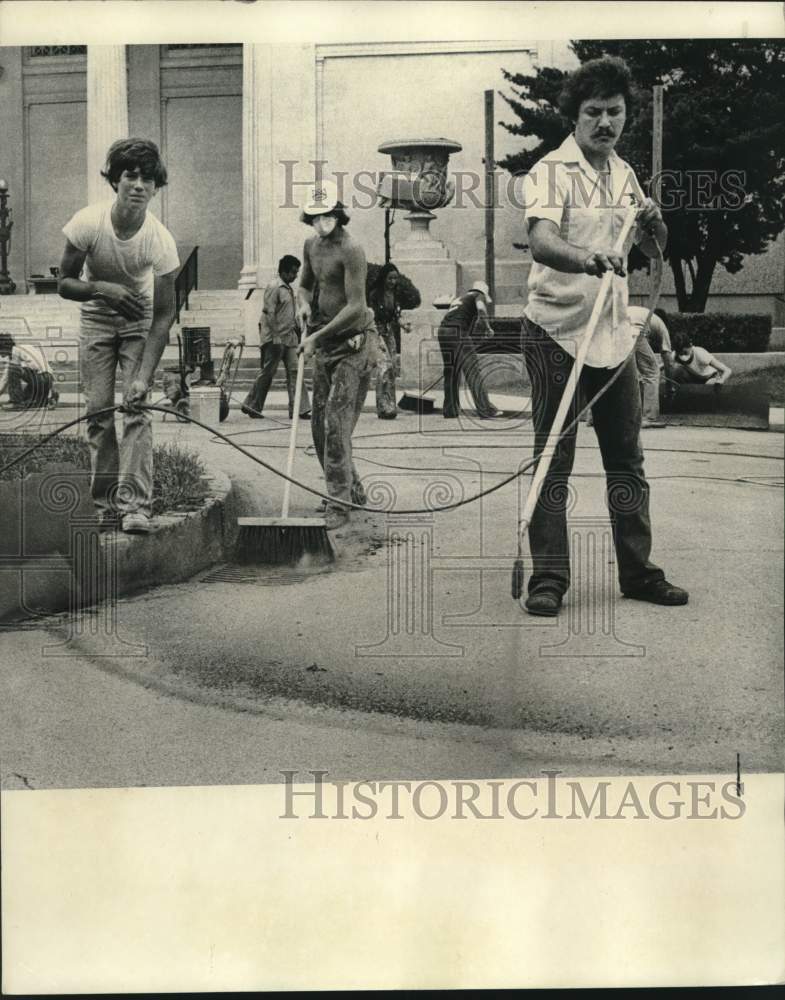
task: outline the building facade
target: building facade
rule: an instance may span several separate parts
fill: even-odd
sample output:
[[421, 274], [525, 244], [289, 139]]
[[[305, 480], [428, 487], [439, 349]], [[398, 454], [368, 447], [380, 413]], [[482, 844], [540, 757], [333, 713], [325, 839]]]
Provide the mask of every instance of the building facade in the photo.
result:
[[[372, 262], [384, 260], [384, 213], [372, 193], [381, 171], [390, 170], [390, 158], [376, 151], [382, 143], [405, 138], [446, 137], [461, 144], [448, 166], [459, 192], [451, 204], [437, 211], [429, 231], [433, 254], [406, 255], [412, 236], [404, 212], [395, 213], [392, 229], [393, 258], [431, 293], [451, 294], [484, 274], [485, 232], [484, 189], [484, 92], [507, 89], [501, 71], [530, 72], [540, 63], [568, 68], [575, 62], [564, 43], [420, 42], [339, 45], [281, 44], [4, 47], [0, 51], [0, 175], [7, 181], [15, 220], [8, 267], [21, 295], [29, 290], [31, 277], [58, 264], [63, 245], [62, 224], [88, 201], [112, 196], [99, 173], [109, 143], [132, 133], [158, 142], [169, 171], [169, 185], [160, 192], [152, 207], [177, 239], [182, 259], [199, 246], [199, 289], [243, 292], [266, 283], [284, 252], [300, 255], [306, 231], [299, 219], [299, 203], [316, 170], [339, 182], [352, 215], [351, 227]], [[708, 308], [768, 312], [781, 325], [785, 295], [785, 257], [782, 238], [763, 256], [748, 259], [738, 276], [718, 269]], [[515, 183], [499, 170], [498, 204], [494, 220], [499, 301], [514, 304], [524, 300], [528, 255], [514, 245], [524, 241]], [[493, 133], [497, 160], [521, 144], [499, 124], [513, 115], [497, 95]], [[431, 288], [428, 266], [437, 277]]]

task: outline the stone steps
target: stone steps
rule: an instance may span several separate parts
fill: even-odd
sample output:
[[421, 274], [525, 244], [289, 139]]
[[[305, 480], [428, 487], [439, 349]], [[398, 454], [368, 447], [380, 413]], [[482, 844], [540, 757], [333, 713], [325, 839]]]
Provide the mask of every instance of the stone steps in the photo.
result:
[[[59, 393], [81, 393], [81, 384], [78, 368], [78, 362], [75, 356], [60, 360], [50, 357], [50, 363]], [[247, 351], [241, 360], [235, 383], [235, 393], [248, 391], [259, 373], [259, 353], [255, 349], [250, 355]], [[157, 390], [161, 390], [164, 369], [178, 369], [178, 357], [177, 346], [170, 346], [166, 348], [160, 365], [157, 371], [154, 384]], [[278, 372], [272, 382], [271, 391], [286, 391], [286, 384], [283, 367], [279, 366]], [[305, 368], [305, 378], [310, 387], [312, 376], [312, 368], [309, 363]], [[213, 351], [213, 358], [216, 370], [220, 364], [222, 349], [217, 352]]]

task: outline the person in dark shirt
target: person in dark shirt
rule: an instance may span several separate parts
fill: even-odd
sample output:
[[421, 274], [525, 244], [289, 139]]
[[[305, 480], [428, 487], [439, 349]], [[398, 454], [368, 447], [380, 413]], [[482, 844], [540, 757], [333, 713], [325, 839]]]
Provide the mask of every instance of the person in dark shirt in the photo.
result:
[[410, 329], [408, 324], [401, 322], [402, 308], [417, 308], [421, 301], [418, 291], [408, 282], [408, 289], [404, 288], [398, 269], [394, 264], [388, 263], [381, 267], [368, 298], [368, 304], [372, 308], [380, 340], [381, 358], [377, 368], [376, 391], [376, 411], [379, 419], [394, 419], [397, 415], [396, 392], [396, 377], [398, 373], [398, 356], [401, 350], [401, 329]]
[[467, 293], [454, 300], [441, 323], [437, 334], [444, 364], [444, 393], [443, 416], [447, 418], [457, 418], [460, 409], [459, 392], [460, 377], [463, 372], [479, 418], [496, 417], [500, 413], [491, 403], [483, 383], [483, 378], [476, 351], [482, 340], [493, 335], [487, 313], [487, 303], [491, 301], [487, 283], [478, 280]]

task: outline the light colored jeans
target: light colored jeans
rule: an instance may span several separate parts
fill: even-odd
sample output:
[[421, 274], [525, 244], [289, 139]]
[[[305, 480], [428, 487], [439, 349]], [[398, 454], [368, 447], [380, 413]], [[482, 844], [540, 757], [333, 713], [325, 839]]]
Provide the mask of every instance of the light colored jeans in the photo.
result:
[[398, 362], [395, 339], [392, 329], [385, 325], [379, 325], [379, 350], [380, 354], [376, 379], [376, 409], [378, 417], [395, 417], [397, 413], [396, 384], [397, 366]]
[[[151, 516], [153, 484], [152, 430], [150, 413], [146, 411], [123, 415], [122, 441], [118, 447], [114, 412], [89, 417], [87, 421], [87, 437], [90, 448], [92, 473], [91, 488], [93, 500], [99, 512], [117, 510], [120, 515], [136, 512]], [[130, 384], [139, 369], [146, 340], [147, 329], [129, 323], [118, 316], [116, 320], [83, 318], [80, 336], [80, 365], [82, 385], [89, 414], [114, 405], [115, 384], [118, 363], [124, 391]]]
[[643, 411], [642, 416], [644, 421], [659, 421], [660, 416], [659, 393], [660, 371], [658, 360], [646, 337], [639, 337], [635, 350], [635, 361], [642, 390], [642, 401]]
[[340, 501], [351, 501], [353, 487], [361, 481], [352, 459], [352, 435], [363, 408], [364, 403], [378, 359], [378, 335], [373, 324], [365, 328], [366, 339], [360, 350], [355, 353], [336, 358], [319, 349], [314, 352], [313, 373], [313, 405], [311, 423], [312, 436], [317, 456], [323, 469], [328, 494], [335, 499], [327, 507], [341, 509]]

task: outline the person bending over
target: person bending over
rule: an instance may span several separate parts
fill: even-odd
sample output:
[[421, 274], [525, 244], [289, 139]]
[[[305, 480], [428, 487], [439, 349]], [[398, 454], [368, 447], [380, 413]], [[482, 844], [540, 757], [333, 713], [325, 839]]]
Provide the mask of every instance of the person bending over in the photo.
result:
[[485, 418], [498, 416], [499, 412], [491, 403], [484, 385], [482, 372], [477, 355], [477, 350], [483, 340], [493, 335], [487, 312], [487, 304], [491, 301], [487, 283], [478, 280], [467, 293], [454, 300], [439, 327], [437, 335], [442, 356], [444, 373], [444, 393], [443, 418], [457, 418], [460, 411], [459, 389], [461, 373], [465, 376], [478, 417]]
[[59, 395], [54, 387], [54, 379], [46, 357], [37, 345], [16, 345], [13, 335], [0, 333], [0, 396], [7, 392], [11, 406], [15, 408], [24, 409], [56, 405]]
[[694, 346], [688, 338], [680, 342], [675, 352], [675, 362], [670, 373], [670, 377], [674, 382], [684, 384], [710, 384], [718, 386], [725, 384], [732, 374], [732, 370], [722, 362], [716, 359], [710, 352], [703, 348]]

